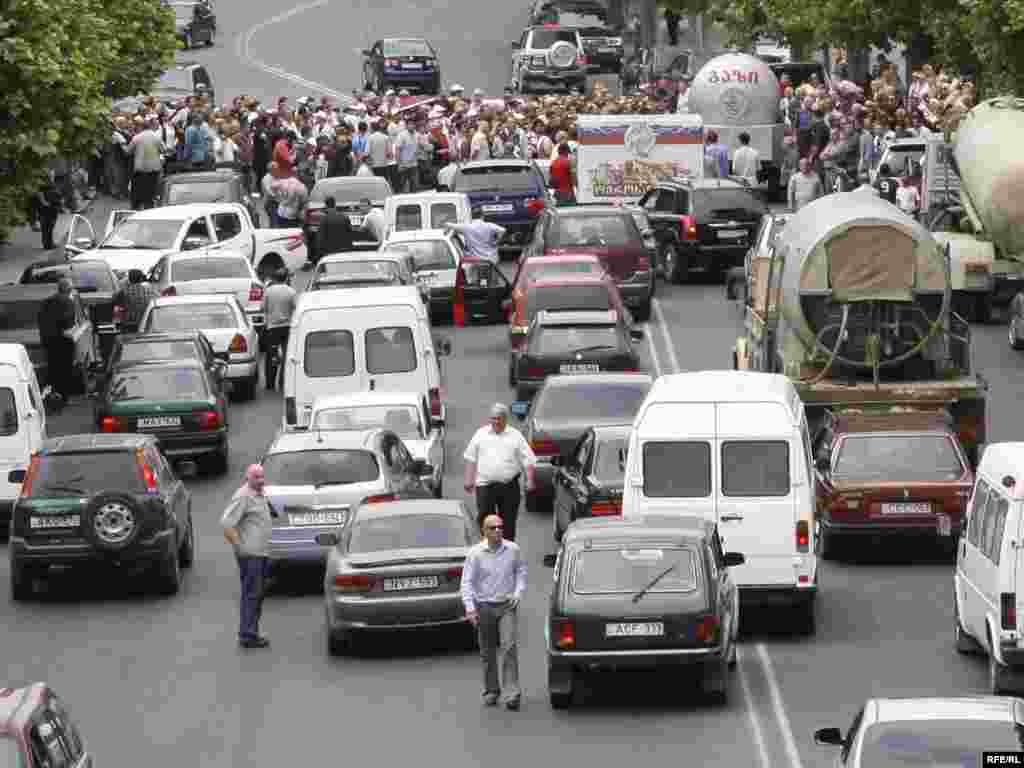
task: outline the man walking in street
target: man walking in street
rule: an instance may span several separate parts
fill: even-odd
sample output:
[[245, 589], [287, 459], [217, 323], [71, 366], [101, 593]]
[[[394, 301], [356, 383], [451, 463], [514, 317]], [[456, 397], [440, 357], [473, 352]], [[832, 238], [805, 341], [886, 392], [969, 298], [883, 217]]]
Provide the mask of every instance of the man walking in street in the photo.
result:
[[792, 175], [789, 182], [788, 191], [788, 199], [790, 210], [796, 212], [806, 205], [822, 196], [823, 190], [820, 178], [813, 170], [809, 158], [804, 157], [799, 160], [799, 172]]
[[414, 193], [418, 191], [418, 143], [415, 136], [408, 126], [403, 122], [396, 138], [397, 166], [397, 176], [396, 193]]
[[332, 196], [328, 196], [325, 200], [325, 207], [320, 221], [314, 258], [314, 263], [326, 255], [350, 251], [353, 246], [353, 230], [349, 216], [336, 208], [336, 199]]
[[385, 121], [379, 121], [367, 141], [367, 157], [374, 175], [390, 180], [389, 164], [392, 159], [393, 150], [390, 139], [385, 129]]
[[489, 424], [478, 429], [470, 441], [463, 456], [465, 461], [464, 488], [467, 493], [475, 493], [478, 518], [480, 524], [490, 514], [500, 514], [505, 524], [505, 539], [515, 542], [517, 516], [521, 498], [519, 477], [524, 469], [527, 475], [526, 490], [528, 494], [534, 491], [536, 456], [518, 429], [508, 426], [509, 409], [503, 403], [492, 405]]
[[899, 184], [897, 179], [893, 177], [891, 167], [886, 163], [880, 166], [876, 177], [875, 186], [880, 197], [893, 205], [897, 205], [897, 191]]
[[[519, 546], [503, 537], [503, 518], [490, 514], [483, 521], [483, 541], [472, 547], [466, 557], [461, 580], [461, 594], [467, 617], [477, 630], [484, 675], [483, 699], [486, 706], [496, 706], [503, 689], [507, 710], [519, 710], [521, 696], [518, 665], [518, 607], [526, 589], [527, 568]], [[501, 675], [499, 680], [498, 648], [501, 652]]]
[[128, 285], [118, 291], [114, 298], [114, 306], [122, 308], [123, 316], [121, 328], [121, 333], [136, 333], [142, 316], [151, 300], [158, 297], [159, 293], [154, 285], [146, 280], [146, 274], [141, 269], [130, 269], [128, 276]]
[[495, 265], [499, 264], [498, 243], [506, 232], [505, 228], [495, 224], [487, 222], [483, 219], [482, 207], [475, 205], [472, 209], [472, 221], [468, 224], [458, 224], [450, 223], [446, 224], [445, 229], [462, 234], [466, 244], [466, 249], [469, 256], [485, 260]]
[[745, 131], [739, 134], [738, 138], [741, 146], [734, 153], [732, 164], [734, 174], [745, 179], [751, 187], [756, 187], [758, 183], [757, 175], [760, 168], [760, 159], [758, 151], [750, 146], [751, 136]]
[[46, 182], [36, 195], [33, 201], [38, 220], [41, 236], [43, 250], [48, 251], [54, 250], [55, 246], [53, 235], [63, 204], [63, 200], [54, 180], [52, 174], [48, 173]]
[[239, 636], [239, 645], [244, 648], [266, 648], [270, 646], [269, 640], [259, 634], [259, 624], [269, 568], [268, 548], [272, 527], [272, 518], [277, 516], [264, 492], [265, 480], [263, 467], [258, 464], [251, 464], [246, 471], [246, 481], [235, 493], [221, 518], [225, 539], [231, 544], [238, 564], [241, 584]]
[[63, 276], [58, 282], [56, 292], [41, 302], [37, 318], [41, 342], [46, 352], [47, 360], [47, 379], [53, 393], [66, 402], [71, 394], [75, 349], [75, 344], [70, 335], [75, 325], [75, 308], [71, 296], [73, 287], [69, 278]]
[[164, 142], [157, 130], [157, 118], [151, 115], [147, 120], [145, 129], [133, 137], [127, 149], [133, 155], [134, 169], [131, 192], [131, 203], [134, 210], [153, 208], [159, 177], [163, 167]]
[[288, 283], [288, 272], [283, 268], [274, 273], [272, 282], [264, 293], [262, 310], [266, 319], [266, 329], [264, 338], [265, 372], [266, 388], [272, 391], [275, 387], [278, 371], [272, 363], [276, 348], [278, 361], [283, 361], [288, 346], [290, 324], [297, 300], [297, 293]]

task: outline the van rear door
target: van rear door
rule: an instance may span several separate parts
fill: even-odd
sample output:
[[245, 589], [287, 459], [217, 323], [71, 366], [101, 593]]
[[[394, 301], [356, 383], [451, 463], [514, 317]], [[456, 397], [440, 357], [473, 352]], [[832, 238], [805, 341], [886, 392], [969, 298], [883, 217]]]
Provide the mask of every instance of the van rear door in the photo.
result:
[[[39, 417], [38, 410], [30, 406], [27, 386], [13, 365], [0, 365], [0, 499], [8, 500], [16, 498], [20, 493], [20, 484], [10, 484], [7, 479], [10, 470], [27, 468], [32, 448], [29, 438], [33, 426], [28, 422]], [[32, 418], [25, 418], [29, 412], [34, 412]]]
[[[363, 357], [362, 333], [358, 318], [363, 308], [332, 307], [304, 312], [297, 329], [292, 330], [293, 339], [286, 372], [285, 393], [294, 395], [298, 425], [307, 425], [314, 400], [320, 396], [358, 392], [367, 389]], [[294, 390], [288, 387], [288, 377], [294, 380]]]
[[419, 321], [413, 308], [404, 304], [361, 309], [359, 325], [353, 323], [351, 327], [360, 329], [357, 344], [363, 361], [365, 389], [373, 391], [427, 392], [425, 369], [426, 359], [424, 341], [420, 335]]

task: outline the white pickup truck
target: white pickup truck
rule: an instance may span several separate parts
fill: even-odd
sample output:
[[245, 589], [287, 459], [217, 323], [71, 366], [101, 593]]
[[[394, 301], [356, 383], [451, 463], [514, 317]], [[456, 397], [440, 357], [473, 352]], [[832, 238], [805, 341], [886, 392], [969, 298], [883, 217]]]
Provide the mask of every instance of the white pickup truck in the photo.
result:
[[168, 254], [199, 249], [226, 250], [240, 253], [249, 258], [261, 279], [282, 266], [293, 272], [299, 270], [307, 260], [306, 249], [301, 228], [267, 229], [255, 227], [245, 207], [237, 203], [197, 203], [159, 207], [138, 212], [114, 211], [110, 220], [115, 223], [99, 242], [90, 222], [80, 215], [72, 218], [63, 249], [67, 257], [86, 260], [102, 259], [107, 262], [119, 278], [124, 278], [130, 269], [139, 269], [148, 274], [159, 259]]

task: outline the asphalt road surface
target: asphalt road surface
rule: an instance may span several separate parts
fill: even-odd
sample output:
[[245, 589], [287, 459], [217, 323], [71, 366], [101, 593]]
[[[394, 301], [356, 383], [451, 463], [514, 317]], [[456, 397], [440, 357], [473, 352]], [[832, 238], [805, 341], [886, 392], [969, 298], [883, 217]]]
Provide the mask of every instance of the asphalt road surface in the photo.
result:
[[[271, 651], [240, 651], [236, 644], [238, 578], [235, 564], [219, 532], [218, 517], [247, 464], [257, 459], [281, 421], [280, 396], [261, 390], [255, 402], [232, 405], [231, 470], [225, 478], [190, 480], [198, 539], [198, 557], [180, 595], [165, 600], [138, 593], [133, 578], [56, 579], [35, 602], [16, 605], [0, 596], [5, 685], [48, 680], [70, 704], [100, 765], [175, 768], [185, 765], [254, 766], [341, 764], [471, 766], [674, 764], [800, 768], [830, 764], [831, 751], [812, 745], [813, 728], [846, 724], [866, 697], [984, 692], [984, 659], [959, 657], [952, 646], [952, 564], [925, 549], [874, 551], [869, 559], [822, 564], [818, 633], [814, 638], [791, 638], [782, 615], [750, 615], [728, 705], [710, 707], [681, 680], [661, 674], [594, 679], [583, 706], [564, 714], [549, 710], [545, 685], [543, 618], [550, 576], [540, 560], [552, 547], [550, 517], [521, 513], [520, 539], [530, 562], [530, 587], [522, 608], [520, 657], [524, 690], [523, 710], [515, 713], [480, 707], [480, 661], [452, 635], [404, 635], [362, 646], [353, 658], [326, 658], [319, 573], [292, 573], [265, 605], [263, 629], [273, 642]], [[512, 4], [461, 2], [432, 9], [319, 3], [295, 13], [263, 0], [219, 0], [219, 45], [194, 56], [210, 63], [221, 95], [298, 96], [317, 91], [260, 71], [237, 57], [252, 27], [276, 16], [281, 22], [260, 28], [248, 40], [263, 61], [342, 92], [358, 84], [355, 48], [375, 36], [421, 32], [435, 41], [443, 57], [446, 80], [497, 91], [507, 75], [507, 53], [499, 45], [518, 36], [527, 8]], [[648, 368], [657, 373], [727, 367], [740, 315], [724, 298], [723, 286], [699, 282], [680, 288], [659, 283], [657, 307], [642, 345]], [[453, 339], [453, 356], [445, 362], [450, 421], [446, 490], [461, 493], [461, 452], [491, 402], [513, 398], [506, 385], [506, 329], [495, 326], [438, 330]], [[974, 362], [991, 381], [990, 440], [1015, 440], [1024, 430], [1024, 414], [1016, 407], [1023, 359], [1008, 348], [1004, 326], [975, 327]], [[87, 403], [50, 418], [52, 434], [88, 430], [91, 424]], [[5, 547], [0, 549], [0, 585], [10, 582]]]

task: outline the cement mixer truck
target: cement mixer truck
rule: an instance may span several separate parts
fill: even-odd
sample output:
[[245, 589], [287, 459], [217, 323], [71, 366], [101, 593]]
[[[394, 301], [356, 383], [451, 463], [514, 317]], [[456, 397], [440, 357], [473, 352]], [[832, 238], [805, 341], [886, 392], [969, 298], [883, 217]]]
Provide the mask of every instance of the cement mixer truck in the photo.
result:
[[946, 411], [973, 465], [977, 463], [986, 433], [986, 381], [971, 369], [969, 324], [951, 310], [952, 298], [948, 249], [941, 246], [923, 226], [880, 198], [868, 187], [849, 192], [832, 194], [811, 203], [789, 218], [772, 251], [751, 265], [751, 292], [745, 308], [744, 329], [733, 350], [735, 369], [785, 374], [793, 380], [804, 402], [812, 430], [833, 409]]

